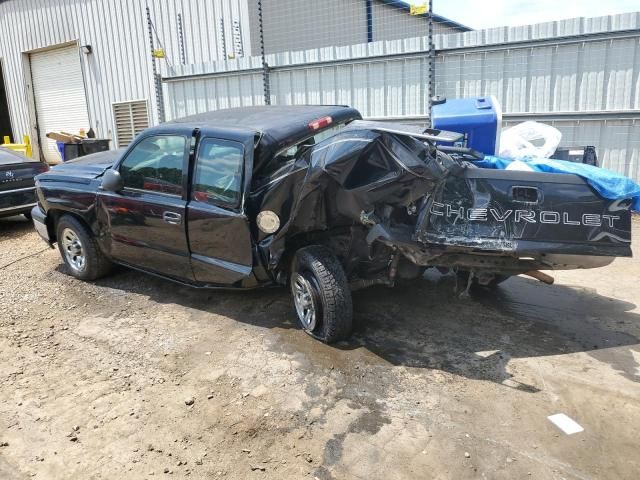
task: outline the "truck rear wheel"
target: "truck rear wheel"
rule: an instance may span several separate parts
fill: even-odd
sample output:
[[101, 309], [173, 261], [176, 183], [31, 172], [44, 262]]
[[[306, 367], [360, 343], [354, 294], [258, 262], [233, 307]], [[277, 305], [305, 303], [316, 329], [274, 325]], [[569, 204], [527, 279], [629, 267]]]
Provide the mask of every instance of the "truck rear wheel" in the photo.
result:
[[290, 284], [296, 315], [299, 323], [303, 330], [315, 338], [327, 343], [332, 343], [345, 339], [350, 335], [352, 328], [352, 300], [349, 285], [343, 269], [339, 261], [331, 251], [325, 247], [319, 245], [306, 247], [298, 251], [293, 261]]
[[103, 254], [91, 232], [82, 222], [70, 215], [64, 215], [59, 221], [57, 227], [57, 241], [60, 253], [70, 274], [75, 277], [82, 280], [95, 280], [107, 274], [112, 269], [112, 264], [107, 257]]

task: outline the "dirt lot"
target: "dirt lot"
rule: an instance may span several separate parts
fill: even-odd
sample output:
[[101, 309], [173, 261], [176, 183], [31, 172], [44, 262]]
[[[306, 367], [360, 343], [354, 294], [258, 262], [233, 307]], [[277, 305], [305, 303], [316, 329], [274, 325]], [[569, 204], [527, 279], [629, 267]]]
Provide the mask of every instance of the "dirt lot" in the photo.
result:
[[[78, 282], [65, 274], [57, 251], [47, 249], [25, 220], [0, 220], [0, 453], [0, 479], [44, 478], [251, 478], [386, 479], [539, 478], [562, 479], [638, 478], [640, 467], [640, 309], [640, 260], [618, 260], [605, 269], [557, 273], [554, 287], [521, 277], [509, 280], [495, 292], [456, 298], [453, 277], [430, 275], [409, 287], [372, 289], [355, 294], [355, 332], [352, 341], [333, 347], [322, 345], [295, 328], [287, 291], [278, 289], [236, 293], [193, 290], [124, 269], [94, 284]], [[564, 412], [585, 428], [582, 432], [567, 436], [546, 418]], [[640, 251], [640, 222], [634, 221], [636, 251]]]

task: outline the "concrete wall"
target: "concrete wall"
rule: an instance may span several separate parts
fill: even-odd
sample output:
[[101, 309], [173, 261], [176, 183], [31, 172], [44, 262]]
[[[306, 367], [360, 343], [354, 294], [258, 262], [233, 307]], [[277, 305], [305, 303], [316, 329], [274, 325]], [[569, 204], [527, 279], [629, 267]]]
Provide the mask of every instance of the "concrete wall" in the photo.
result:
[[35, 122], [32, 100], [30, 96], [28, 53], [65, 44], [92, 45], [93, 53], [88, 55], [80, 54], [88, 103], [89, 120], [99, 136], [112, 137], [113, 128], [112, 102], [145, 99], [149, 101], [152, 124], [158, 122], [158, 114], [155, 103], [148, 30], [145, 5], [149, 5], [156, 32], [156, 47], [160, 42], [166, 51], [166, 59], [156, 61], [161, 75], [170, 75], [181, 61], [176, 14], [181, 13], [184, 19], [184, 43], [187, 62], [206, 62], [221, 59], [220, 30], [221, 20], [231, 36], [234, 20], [245, 25], [244, 40], [247, 55], [251, 55], [246, 5], [245, 0], [149, 0], [144, 2], [139, 0], [11, 0], [0, 3], [0, 54], [11, 115], [11, 122], [14, 137], [20, 139], [26, 133], [36, 137], [32, 128]]

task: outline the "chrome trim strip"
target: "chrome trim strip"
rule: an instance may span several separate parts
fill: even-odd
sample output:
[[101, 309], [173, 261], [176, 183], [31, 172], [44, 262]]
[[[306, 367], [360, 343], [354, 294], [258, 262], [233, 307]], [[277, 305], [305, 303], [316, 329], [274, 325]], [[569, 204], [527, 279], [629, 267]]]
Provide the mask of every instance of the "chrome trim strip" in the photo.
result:
[[169, 193], [150, 190], [140, 189], [132, 187], [124, 187], [123, 190], [126, 191], [131, 191], [137, 193], [142, 193], [146, 194], [159, 195], [167, 197], [175, 198], [180, 199], [182, 198], [182, 195], [173, 194]]
[[34, 186], [33, 187], [29, 187], [17, 189], [10, 190], [0, 191], [0, 195], [4, 194], [8, 194], [13, 193], [25, 191], [33, 191], [37, 188]]
[[5, 208], [0, 209], [0, 213], [1, 212], [16, 210], [20, 210], [24, 208], [32, 208], [37, 205], [37, 201], [36, 203], [27, 204]]

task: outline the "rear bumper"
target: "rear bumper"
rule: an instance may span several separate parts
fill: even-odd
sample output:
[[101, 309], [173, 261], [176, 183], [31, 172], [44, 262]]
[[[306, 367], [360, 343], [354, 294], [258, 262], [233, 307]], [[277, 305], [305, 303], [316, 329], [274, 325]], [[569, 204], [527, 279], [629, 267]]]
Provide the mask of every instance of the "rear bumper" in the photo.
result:
[[467, 238], [444, 239], [440, 242], [428, 242], [416, 241], [409, 230], [385, 227], [379, 224], [372, 228], [367, 237], [367, 243], [380, 242], [398, 250], [402, 255], [417, 265], [434, 267], [457, 268], [468, 270], [499, 272], [510, 274], [515, 274], [533, 270], [561, 270], [598, 268], [609, 264], [617, 257], [631, 257], [630, 245], [590, 245], [586, 242], [582, 243], [574, 243], [523, 241], [503, 241], [497, 242], [492, 239], [478, 239], [476, 243], [469, 242]]
[[37, 204], [31, 211], [32, 220], [34, 225], [35, 229], [42, 239], [51, 247], [53, 242], [52, 243], [49, 233], [46, 220], [46, 212], [45, 214]]
[[28, 213], [36, 204], [35, 187], [29, 187], [27, 188], [23, 188], [4, 191], [0, 191], [0, 217], [4, 217]]

